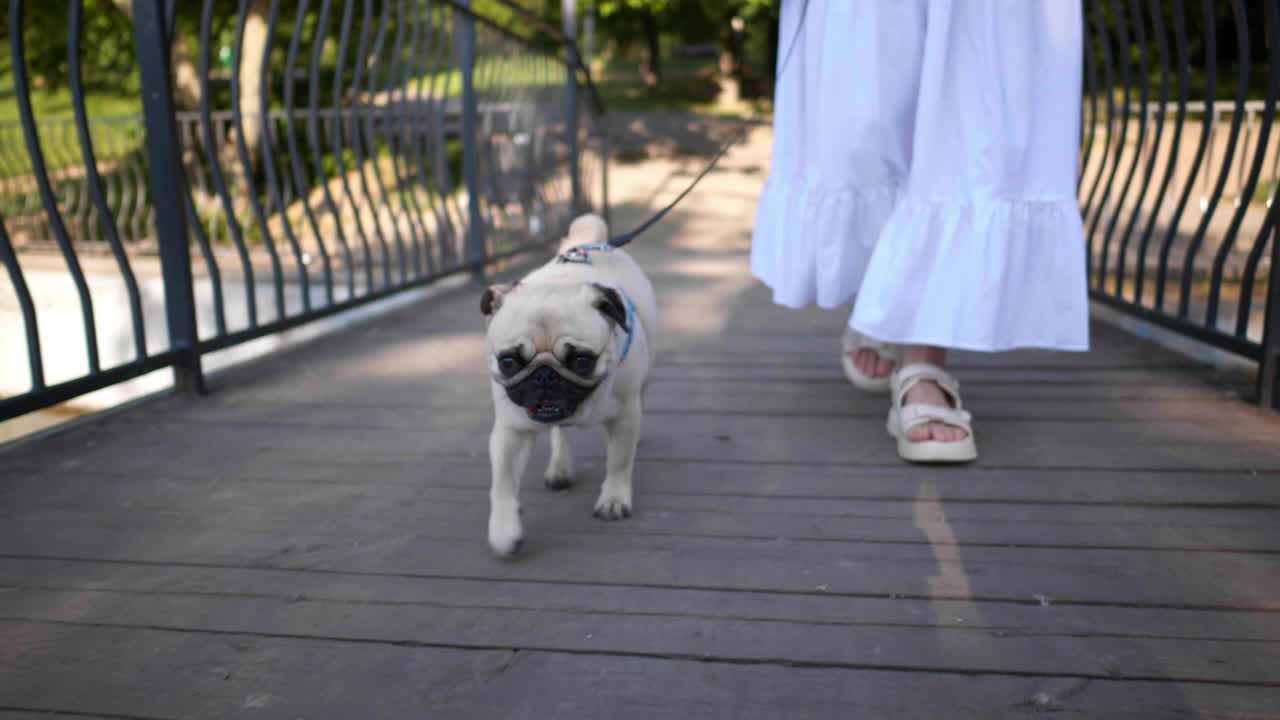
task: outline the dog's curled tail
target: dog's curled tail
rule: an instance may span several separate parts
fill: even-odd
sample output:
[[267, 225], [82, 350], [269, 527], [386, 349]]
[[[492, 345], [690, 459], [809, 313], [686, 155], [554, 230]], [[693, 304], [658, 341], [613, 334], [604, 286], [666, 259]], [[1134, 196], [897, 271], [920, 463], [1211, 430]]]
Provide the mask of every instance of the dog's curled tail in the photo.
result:
[[585, 214], [575, 219], [570, 225], [567, 236], [562, 244], [561, 251], [574, 247], [602, 243], [606, 242], [608, 238], [608, 227], [605, 221], [597, 214]]

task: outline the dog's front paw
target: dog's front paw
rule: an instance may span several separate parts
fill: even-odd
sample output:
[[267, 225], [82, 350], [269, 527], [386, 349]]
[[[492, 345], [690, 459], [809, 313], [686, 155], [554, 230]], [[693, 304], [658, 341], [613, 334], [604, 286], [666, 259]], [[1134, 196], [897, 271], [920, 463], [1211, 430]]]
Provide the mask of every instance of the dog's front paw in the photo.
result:
[[523, 533], [518, 507], [510, 506], [499, 508], [495, 507], [490, 513], [488, 532], [488, 541], [494, 553], [500, 556], [507, 557], [516, 554], [520, 549], [523, 543]]
[[630, 517], [631, 513], [631, 502], [629, 497], [622, 497], [620, 493], [614, 493], [603, 491], [595, 504], [593, 515], [598, 518], [605, 520], [618, 520]]
[[573, 476], [571, 472], [558, 471], [554, 472], [549, 468], [544, 478], [545, 487], [553, 491], [561, 491], [568, 490], [573, 484]]

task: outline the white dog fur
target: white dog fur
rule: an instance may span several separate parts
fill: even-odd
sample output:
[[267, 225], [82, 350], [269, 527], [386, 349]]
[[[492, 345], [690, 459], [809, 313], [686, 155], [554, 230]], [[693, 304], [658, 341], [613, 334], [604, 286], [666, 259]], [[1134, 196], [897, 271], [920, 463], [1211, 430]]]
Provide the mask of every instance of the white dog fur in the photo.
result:
[[[504, 556], [518, 552], [524, 538], [517, 492], [536, 436], [545, 429], [551, 432], [551, 458], [545, 474], [547, 486], [556, 489], [567, 487], [574, 475], [573, 460], [564, 426], [603, 426], [607, 435], [607, 470], [595, 508], [595, 516], [613, 521], [630, 515], [633, 499], [633, 467], [642, 428], [642, 397], [653, 363], [657, 310], [653, 287], [637, 263], [624, 250], [591, 249], [588, 262], [562, 262], [556, 258], [512, 285], [489, 287], [481, 304], [487, 318], [486, 342], [495, 417], [489, 445], [492, 477], [488, 540], [494, 552]], [[511, 353], [516, 347], [520, 357], [507, 360], [508, 371], [520, 362], [531, 373], [536, 366], [549, 365], [566, 378], [566, 353], [585, 350], [597, 356], [593, 373], [580, 379], [599, 383], [569, 417], [552, 423], [533, 419], [536, 410], [519, 406], [508, 394], [498, 356]], [[573, 222], [560, 250], [604, 243], [609, 234], [605, 222], [597, 215], [584, 215]], [[618, 322], [618, 295], [631, 306], [630, 346], [623, 322]]]

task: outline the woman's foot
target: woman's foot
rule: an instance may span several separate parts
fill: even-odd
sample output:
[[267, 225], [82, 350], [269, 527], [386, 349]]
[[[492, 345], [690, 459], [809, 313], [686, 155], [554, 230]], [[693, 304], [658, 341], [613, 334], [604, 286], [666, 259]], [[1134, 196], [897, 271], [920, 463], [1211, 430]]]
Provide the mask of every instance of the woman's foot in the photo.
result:
[[[968, 433], [962, 428], [940, 422], [930, 422], [907, 429], [906, 434], [907, 438], [914, 442], [934, 441], [943, 442], [959, 442], [968, 437]], [[947, 394], [935, 381], [923, 379], [908, 390], [903, 401], [904, 407], [917, 404], [951, 408], [953, 404]], [[945, 366], [946, 352], [944, 348], [928, 346], [906, 346], [903, 363], [904, 367], [918, 363], [922, 363], [941, 368]]]
[[897, 367], [897, 363], [874, 350], [866, 348], [862, 348], [847, 353], [856, 368], [865, 375], [875, 379], [888, 378]]
[[889, 388], [893, 371], [898, 367], [902, 352], [901, 347], [880, 342], [850, 329], [846, 328], [842, 341], [842, 363], [846, 377], [858, 388], [868, 392], [886, 392]]

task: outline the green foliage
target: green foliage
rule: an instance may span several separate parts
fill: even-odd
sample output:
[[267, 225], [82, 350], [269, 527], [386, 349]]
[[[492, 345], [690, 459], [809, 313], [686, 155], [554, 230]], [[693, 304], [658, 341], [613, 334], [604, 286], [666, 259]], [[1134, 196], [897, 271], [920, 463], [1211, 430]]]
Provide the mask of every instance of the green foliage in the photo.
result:
[[[602, 0], [595, 7], [601, 18], [610, 18], [618, 14], [629, 11], [636, 12], [647, 12], [657, 15], [665, 12], [673, 5], [672, 0]], [[589, 8], [583, 7], [584, 11]]]
[[[87, 90], [116, 94], [136, 92], [138, 88], [132, 28], [129, 19], [108, 0], [86, 0], [81, 33], [82, 76]], [[69, 23], [68, 2], [29, 2], [24, 5], [23, 40], [26, 50], [26, 64], [34, 90], [52, 89], [66, 86], [69, 78]], [[0, 13], [0, 36], [3, 40], [0, 70], [7, 79], [12, 76], [12, 50], [8, 41], [10, 29], [8, 12]]]

